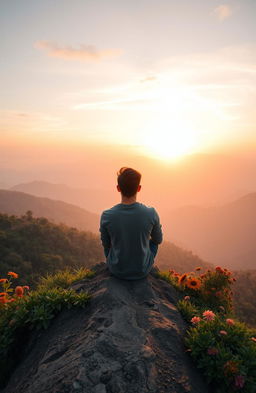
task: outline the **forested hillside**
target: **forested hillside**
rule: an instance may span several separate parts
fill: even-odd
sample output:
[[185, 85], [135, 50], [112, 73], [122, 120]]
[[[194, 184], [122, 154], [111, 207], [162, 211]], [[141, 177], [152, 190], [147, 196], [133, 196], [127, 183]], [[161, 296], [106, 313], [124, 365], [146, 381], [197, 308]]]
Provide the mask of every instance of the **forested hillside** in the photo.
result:
[[191, 251], [182, 249], [174, 244], [169, 242], [164, 242], [159, 248], [157, 257], [156, 262], [161, 270], [169, 270], [169, 269], [177, 271], [180, 273], [184, 273], [193, 270], [197, 267], [201, 267], [202, 270], [214, 267], [213, 265], [204, 261], [198, 256]]
[[62, 224], [57, 225], [52, 223], [45, 218], [34, 218], [31, 211], [19, 217], [0, 214], [0, 275], [3, 276], [9, 270], [17, 272], [21, 278], [22, 283], [32, 283], [40, 276], [67, 267], [88, 267], [103, 260], [103, 253], [101, 247], [99, 247], [99, 240], [98, 236], [90, 232], [79, 231], [76, 228], [68, 227]]
[[[88, 267], [105, 260], [100, 241], [99, 236], [90, 232], [83, 231], [61, 224], [56, 224], [43, 217], [33, 217], [32, 211], [28, 211], [23, 215], [18, 217], [13, 215], [0, 214], [0, 278], [5, 276], [7, 271], [13, 271], [19, 274], [18, 283], [33, 286], [41, 276], [66, 268]], [[184, 250], [168, 242], [164, 242], [159, 248], [156, 263], [162, 271], [174, 270], [180, 273], [192, 271], [198, 266], [202, 272], [213, 266], [204, 261], [190, 251]], [[256, 327], [256, 301], [254, 295], [254, 289], [256, 285], [256, 271], [236, 271], [235, 276], [237, 281], [234, 286], [234, 293], [235, 307], [240, 319]]]
[[[63, 224], [56, 224], [43, 217], [34, 217], [32, 211], [28, 211], [23, 215], [18, 217], [13, 215], [0, 214], [0, 274], [4, 274], [8, 270], [12, 270], [16, 271], [28, 282], [47, 272], [51, 273], [58, 269], [70, 267], [90, 266], [106, 259], [104, 258], [99, 236], [90, 232], [80, 231], [75, 228], [69, 227]], [[193, 268], [200, 266], [205, 269], [211, 266], [189, 251], [184, 250], [168, 242], [164, 242], [159, 248], [159, 250], [156, 262], [162, 270], [166, 270], [173, 269], [182, 272], [195, 269]]]

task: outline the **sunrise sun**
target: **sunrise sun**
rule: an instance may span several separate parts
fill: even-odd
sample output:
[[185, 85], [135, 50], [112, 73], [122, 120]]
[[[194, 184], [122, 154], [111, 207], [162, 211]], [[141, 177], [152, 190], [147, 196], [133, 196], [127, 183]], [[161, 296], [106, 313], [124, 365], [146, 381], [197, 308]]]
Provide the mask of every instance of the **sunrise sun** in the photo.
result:
[[142, 148], [146, 154], [159, 159], [166, 160], [175, 160], [183, 157], [194, 152], [197, 146], [198, 141], [195, 134], [192, 129], [186, 128], [180, 121], [172, 122], [172, 124], [169, 122], [162, 119], [158, 123], [157, 127], [151, 127], [143, 134], [141, 144], [143, 146]]

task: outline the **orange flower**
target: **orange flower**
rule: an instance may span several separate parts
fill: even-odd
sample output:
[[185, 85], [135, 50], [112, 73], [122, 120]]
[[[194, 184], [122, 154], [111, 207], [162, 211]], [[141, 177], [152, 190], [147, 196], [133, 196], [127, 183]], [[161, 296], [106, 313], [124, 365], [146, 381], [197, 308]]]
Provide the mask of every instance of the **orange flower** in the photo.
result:
[[0, 303], [4, 304], [8, 302], [6, 296], [1, 296], [0, 299]]
[[215, 269], [217, 272], [222, 273], [224, 272], [222, 268], [219, 266], [218, 265]]
[[183, 273], [185, 274], [182, 274], [179, 278], [179, 284], [183, 284], [187, 277], [187, 274]]
[[0, 278], [0, 283], [6, 283], [7, 281], [7, 279], [6, 278], [2, 278], [1, 280]]
[[201, 270], [201, 267], [195, 267], [197, 268], [194, 270], [199, 271]]
[[228, 334], [225, 330], [221, 330], [218, 332], [222, 335], [227, 335]]
[[29, 290], [30, 289], [29, 286], [23, 286], [23, 289]]
[[234, 325], [235, 323], [233, 319], [228, 319], [230, 318], [226, 319], [226, 323], [229, 325]]
[[23, 287], [19, 286], [16, 286], [15, 291], [15, 293], [18, 297], [22, 297], [24, 293]]
[[256, 338], [255, 337], [251, 337], [251, 340], [254, 342], [256, 342]]
[[16, 279], [17, 277], [18, 279], [18, 274], [14, 272], [11, 271], [7, 273], [7, 274]]
[[194, 278], [191, 278], [187, 280], [186, 283], [187, 287], [193, 289], [199, 289], [201, 285], [200, 281], [198, 279]]

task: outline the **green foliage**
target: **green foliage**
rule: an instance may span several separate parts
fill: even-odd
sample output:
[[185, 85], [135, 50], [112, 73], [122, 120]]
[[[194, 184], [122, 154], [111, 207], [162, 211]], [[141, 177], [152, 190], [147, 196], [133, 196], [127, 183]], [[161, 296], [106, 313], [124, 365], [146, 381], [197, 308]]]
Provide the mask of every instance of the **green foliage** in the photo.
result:
[[[233, 310], [231, 286], [234, 281], [229, 271], [217, 266], [215, 270], [209, 270], [203, 274], [199, 274], [201, 268], [197, 268], [197, 272], [192, 272], [181, 275], [173, 271], [159, 273], [158, 277], [168, 282], [176, 288], [184, 295], [182, 300], [178, 300], [177, 307], [186, 321], [191, 323], [188, 327], [185, 339], [185, 343], [188, 351], [196, 362], [197, 367], [201, 369], [211, 387], [215, 393], [234, 393], [238, 391], [246, 393], [255, 393], [256, 379], [256, 331], [249, 328], [244, 324], [230, 318]], [[191, 280], [195, 280], [195, 287], [191, 287]]]
[[173, 275], [168, 272], [164, 272], [158, 272], [157, 275], [158, 278], [162, 279], [173, 286], [179, 291], [182, 291], [183, 289], [178, 283], [177, 278]]
[[197, 315], [199, 312], [198, 308], [189, 301], [187, 300], [179, 300], [177, 303], [177, 307], [178, 309], [181, 313], [184, 319], [189, 323], [193, 316]]
[[[204, 309], [205, 305], [212, 310], [216, 312], [224, 312], [227, 314], [232, 312], [233, 308], [231, 294], [232, 294], [231, 287], [233, 283], [233, 279], [230, 272], [228, 270], [217, 267], [213, 270], [208, 269], [205, 273], [201, 274], [201, 267], [198, 267], [196, 271], [187, 273], [180, 274], [171, 269], [169, 272], [161, 272], [158, 274], [159, 278], [163, 279], [176, 288], [181, 293], [185, 296], [189, 297], [192, 305], [198, 309]], [[195, 287], [191, 287], [191, 281], [194, 281]], [[188, 304], [186, 302], [186, 309], [188, 308]], [[184, 307], [181, 306], [181, 313]]]
[[75, 228], [54, 224], [45, 218], [33, 218], [31, 211], [20, 217], [0, 214], [0, 277], [8, 270], [16, 271], [19, 274], [18, 285], [24, 285], [28, 282], [34, 288], [40, 276], [53, 273], [66, 268], [72, 268], [89, 267], [97, 263], [103, 259], [103, 253], [99, 237], [90, 232], [79, 231]]
[[25, 294], [18, 295], [16, 289], [13, 293], [13, 288], [11, 288], [11, 280], [2, 283], [4, 293], [1, 297], [2, 301], [0, 304], [0, 367], [1, 371], [0, 382], [0, 386], [4, 386], [11, 370], [19, 360], [19, 352], [21, 352], [29, 332], [34, 329], [46, 329], [51, 321], [61, 310], [73, 307], [85, 307], [90, 299], [88, 293], [82, 292], [78, 294], [73, 289], [67, 289], [67, 287], [76, 281], [81, 279], [93, 277], [94, 273], [86, 269], [79, 269], [75, 271], [69, 271], [59, 272], [52, 276], [48, 275], [47, 277], [42, 279], [38, 289], [28, 293], [21, 291]]
[[37, 287], [39, 291], [48, 289], [57, 288], [62, 288], [64, 289], [70, 287], [71, 284], [77, 281], [84, 280], [82, 279], [88, 278], [92, 278], [95, 274], [94, 272], [88, 269], [84, 268], [81, 268], [73, 270], [67, 269], [57, 272], [56, 273], [51, 275], [47, 273], [46, 277], [41, 277], [39, 281], [38, 287]]
[[[223, 317], [217, 316], [213, 321], [202, 320], [194, 327], [189, 327], [185, 341], [190, 351], [191, 355], [204, 374], [216, 393], [231, 393], [238, 390], [247, 393], [254, 393], [256, 384], [256, 344], [252, 339], [256, 331], [249, 330], [244, 324], [234, 321], [234, 325], [229, 325]], [[238, 382], [240, 379], [240, 388]]]
[[228, 270], [218, 267], [213, 271], [207, 271], [201, 281], [202, 283], [200, 290], [201, 303], [203, 305], [207, 304], [208, 307], [217, 312], [218, 312], [220, 306], [224, 308], [226, 313], [231, 312], [233, 308], [231, 294], [232, 296], [231, 288], [231, 284], [233, 284], [233, 278], [231, 278], [231, 274]]

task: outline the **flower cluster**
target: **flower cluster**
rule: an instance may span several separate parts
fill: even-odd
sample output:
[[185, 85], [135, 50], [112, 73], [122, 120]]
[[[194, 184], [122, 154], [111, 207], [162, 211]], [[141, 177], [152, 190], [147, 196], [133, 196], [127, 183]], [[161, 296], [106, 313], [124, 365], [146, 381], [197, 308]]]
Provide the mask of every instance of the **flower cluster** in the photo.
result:
[[6, 274], [10, 277], [9, 279], [5, 278], [1, 278], [0, 281], [1, 286], [2, 284], [3, 292], [0, 292], [0, 304], [5, 305], [5, 307], [10, 303], [17, 301], [20, 298], [24, 297], [29, 289], [29, 286], [25, 285], [26, 286], [16, 286], [13, 290], [12, 286], [12, 282], [11, 279], [16, 279], [18, 278], [18, 274], [14, 272], [10, 271]]
[[[172, 276], [176, 281], [178, 285], [182, 287], [187, 288], [194, 290], [198, 290], [201, 286], [201, 282], [200, 278], [195, 276], [193, 272], [189, 273], [180, 274], [170, 269], [168, 274], [170, 278]], [[197, 271], [202, 268], [197, 267], [199, 268], [196, 268]]]
[[164, 279], [185, 295], [177, 302], [177, 307], [182, 314], [185, 320], [191, 324], [187, 331], [185, 341], [188, 351], [202, 370], [212, 387], [214, 392], [218, 393], [229, 392], [240, 392], [251, 393], [255, 391], [255, 384], [256, 374], [255, 369], [256, 347], [256, 341], [255, 330], [249, 328], [244, 324], [233, 318], [232, 292], [231, 287], [235, 280], [228, 269], [217, 266], [213, 269], [202, 272], [200, 267], [195, 268], [195, 272], [188, 272], [181, 274], [171, 270], [167, 273], [162, 274], [161, 278]]
[[[249, 386], [253, 378], [249, 374], [253, 372], [249, 370], [247, 376], [245, 372], [246, 368], [253, 367], [252, 359], [255, 359], [256, 351], [256, 345], [250, 344], [250, 342], [256, 343], [256, 338], [249, 335], [250, 331], [245, 325], [238, 322], [231, 318], [223, 318], [223, 315], [215, 313], [211, 310], [206, 310], [202, 312], [202, 316], [194, 315], [190, 321], [192, 326], [188, 333], [187, 342], [189, 350], [196, 359], [204, 358], [203, 362], [207, 365], [207, 355], [209, 359], [209, 370], [214, 364], [218, 373], [218, 379], [222, 377], [225, 382], [227, 388], [231, 387], [238, 391], [244, 391], [244, 387], [248, 388], [250, 393], [251, 391]], [[245, 359], [245, 346], [249, 355], [249, 359]], [[206, 343], [205, 352], [202, 352], [202, 347], [204, 341]], [[210, 360], [213, 356], [215, 359], [215, 364]], [[227, 360], [227, 353], [230, 356], [230, 360]], [[208, 371], [205, 369], [206, 375]], [[209, 343], [207, 347], [207, 342]]]

